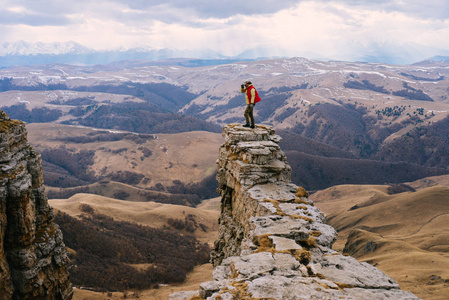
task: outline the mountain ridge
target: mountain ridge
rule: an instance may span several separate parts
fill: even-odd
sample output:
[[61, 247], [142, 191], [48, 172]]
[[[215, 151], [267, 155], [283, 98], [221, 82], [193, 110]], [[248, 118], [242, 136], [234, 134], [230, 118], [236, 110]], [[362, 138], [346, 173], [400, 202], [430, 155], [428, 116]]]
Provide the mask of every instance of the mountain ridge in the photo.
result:
[[145, 59], [155, 61], [177, 58], [189, 58], [193, 60], [202, 60], [201, 65], [197, 62], [189, 65], [193, 66], [217, 64], [221, 60], [231, 60], [235, 61], [250, 60], [259, 60], [268, 58], [287, 57], [293, 55], [306, 56], [312, 59], [327, 61], [358, 61], [368, 63], [382, 63], [402, 65], [417, 63], [427, 59], [434, 60], [443, 55], [449, 55], [449, 50], [435, 49], [413, 43], [399, 43], [391, 41], [376, 41], [366, 44], [352, 41], [351, 46], [345, 45], [346, 53], [329, 55], [325, 59], [323, 55], [306, 51], [296, 52], [284, 49], [273, 49], [266, 47], [258, 47], [246, 50], [236, 55], [231, 56], [222, 54], [215, 50], [207, 49], [185, 50], [164, 48], [157, 49], [147, 45], [128, 47], [120, 47], [116, 49], [98, 50], [90, 48], [73, 41], [48, 43], [38, 42], [31, 43], [21, 40], [13, 43], [5, 42], [0, 47], [0, 68], [15, 65], [31, 65], [53, 63], [88, 64], [111, 63], [116, 61], [127, 60]]
[[[279, 58], [192, 68], [176, 65], [150, 65], [144, 61], [94, 66], [49, 65], [36, 67], [19, 67], [0, 70], [0, 99], [6, 111], [29, 122], [52, 122], [73, 125], [83, 125], [112, 130], [124, 130], [145, 134], [161, 132], [167, 133], [194, 130], [220, 131], [220, 126], [229, 122], [242, 122], [243, 97], [239, 89], [241, 81], [252, 79], [262, 98], [255, 108], [256, 123], [273, 125], [292, 140], [301, 139], [305, 144], [313, 145], [314, 154], [297, 144], [292, 156], [303, 160], [306, 156], [315, 179], [310, 182], [320, 182], [325, 171], [312, 165], [324, 166], [323, 158], [334, 156], [352, 158], [343, 170], [361, 167], [360, 160], [366, 160], [381, 177], [394, 178], [394, 182], [414, 180], [419, 177], [395, 177], [393, 173], [384, 171], [398, 169], [390, 166], [408, 165], [414, 176], [427, 176], [447, 173], [446, 137], [439, 132], [447, 133], [449, 122], [449, 72], [445, 63], [428, 66], [402, 66], [338, 62], [323, 62], [300, 58]], [[305, 186], [313, 190], [361, 178], [349, 172], [348, 181], [337, 181], [326, 175], [327, 186]], [[427, 171], [421, 172], [415, 166], [417, 162]], [[295, 171], [296, 177], [305, 171], [298, 167]], [[298, 165], [291, 161], [293, 169]], [[369, 181], [364, 183], [385, 183]]]

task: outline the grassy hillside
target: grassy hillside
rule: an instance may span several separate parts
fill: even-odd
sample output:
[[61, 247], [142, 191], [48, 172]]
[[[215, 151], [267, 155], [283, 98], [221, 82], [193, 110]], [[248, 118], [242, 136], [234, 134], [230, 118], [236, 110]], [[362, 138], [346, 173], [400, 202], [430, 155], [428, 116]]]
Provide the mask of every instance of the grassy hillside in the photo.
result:
[[292, 181], [297, 184], [303, 186], [307, 189], [312, 190], [319, 190], [330, 186], [349, 183], [354, 184], [372, 184], [399, 183], [405, 181], [413, 181], [428, 176], [446, 174], [448, 170], [441, 168], [433, 168], [407, 162], [381, 161], [369, 159], [354, 158], [328, 157], [309, 154], [294, 150], [286, 150], [287, 159], [292, 169]]
[[[209, 186], [209, 181], [214, 180], [215, 162], [219, 146], [222, 142], [222, 135], [208, 132], [189, 132], [177, 134], [162, 134], [154, 135], [138, 134], [127, 132], [107, 131], [83, 127], [66, 125], [45, 123], [39, 124], [27, 124], [30, 144], [36, 147], [43, 157], [45, 183], [50, 186], [61, 187], [65, 188], [89, 184], [100, 181], [115, 181], [151, 191], [179, 194], [189, 194], [204, 198], [215, 197], [215, 187], [201, 188], [202, 185]], [[211, 190], [208, 194], [204, 194], [206, 190]]]
[[[100, 291], [117, 291], [110, 294], [145, 299], [158, 299], [154, 296], [163, 295], [161, 299], [165, 299], [172, 290], [162, 287], [157, 284], [183, 282], [177, 284], [181, 290], [193, 285], [192, 289], [197, 289], [200, 282], [210, 280], [212, 267], [208, 264], [191, 268], [195, 265], [209, 259], [203, 243], [211, 245], [218, 235], [218, 209], [203, 209], [174, 205], [169, 205], [152, 202], [128, 202], [90, 194], [78, 194], [66, 200], [49, 200], [50, 205], [57, 210], [56, 220], [63, 232], [66, 246], [70, 248], [71, 261], [77, 266], [71, 268], [71, 275], [75, 285], [94, 288]], [[103, 294], [76, 289], [74, 299], [96, 299]], [[129, 292], [129, 288], [138, 288], [139, 292]], [[215, 204], [207, 205], [207, 200], [202, 206], [216, 206]], [[177, 245], [174, 249], [173, 242]]]
[[396, 279], [403, 289], [409, 290], [424, 299], [443, 299], [448, 292], [449, 271], [449, 236], [446, 225], [449, 220], [449, 187], [437, 185], [432, 187], [425, 187], [415, 192], [406, 192], [394, 194], [389, 194], [388, 186], [373, 186], [341, 185], [317, 192], [311, 196], [317, 206], [326, 213], [329, 224], [337, 229], [339, 236], [333, 248], [354, 256], [361, 260], [370, 262]]

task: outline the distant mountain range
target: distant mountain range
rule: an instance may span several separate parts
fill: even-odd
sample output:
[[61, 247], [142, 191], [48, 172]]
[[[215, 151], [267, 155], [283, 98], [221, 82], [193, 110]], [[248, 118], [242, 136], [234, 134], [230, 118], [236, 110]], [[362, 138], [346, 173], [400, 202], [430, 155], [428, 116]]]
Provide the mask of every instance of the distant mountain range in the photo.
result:
[[220, 132], [223, 125], [243, 121], [244, 96], [240, 92], [241, 83], [249, 79], [254, 82], [262, 99], [255, 109], [256, 124], [272, 125], [285, 138], [282, 142], [293, 171], [293, 181], [312, 191], [338, 184], [353, 183], [357, 184], [413, 181], [423, 177], [449, 173], [449, 157], [447, 147], [449, 140], [449, 63], [439, 62], [408, 66], [346, 62], [327, 62], [297, 58], [279, 58], [191, 68], [180, 65], [207, 63], [208, 60], [183, 59], [159, 61], [122, 61], [107, 65], [83, 66], [52, 64], [42, 66], [12, 67], [0, 70], [0, 108], [12, 117], [29, 123], [42, 122], [58, 122], [63, 124], [126, 131], [143, 134], [176, 133], [190, 131]]
[[357, 61], [371, 63], [383, 63], [404, 65], [428, 60], [442, 62], [441, 58], [448, 60], [449, 50], [436, 49], [412, 43], [403, 44], [392, 42], [374, 42], [363, 44], [355, 41], [350, 45], [345, 45], [346, 52], [336, 55], [326, 56], [311, 52], [295, 52], [279, 49], [274, 50], [267, 47], [258, 47], [247, 50], [233, 57], [223, 55], [216, 51], [209, 49], [198, 50], [156, 49], [149, 46], [143, 46], [131, 48], [122, 48], [111, 50], [97, 50], [89, 48], [73, 41], [62, 43], [29, 43], [22, 40], [15, 43], [5, 43], [0, 46], [0, 68], [17, 65], [35, 65], [59, 63], [78, 65], [108, 64], [112, 62], [128, 60], [143, 60], [156, 61], [177, 58], [189, 58], [198, 59], [195, 63], [186, 65], [191, 67], [224, 64], [238, 61], [277, 57], [281, 57], [280, 53], [288, 53], [288, 56], [306, 57], [314, 59], [329, 61]]

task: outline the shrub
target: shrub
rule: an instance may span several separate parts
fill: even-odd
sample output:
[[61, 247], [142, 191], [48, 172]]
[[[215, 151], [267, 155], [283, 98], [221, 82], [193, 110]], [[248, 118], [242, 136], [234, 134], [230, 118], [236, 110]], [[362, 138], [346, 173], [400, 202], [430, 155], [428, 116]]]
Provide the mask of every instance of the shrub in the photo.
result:
[[[192, 270], [195, 265], [208, 262], [210, 249], [207, 244], [202, 244], [192, 236], [183, 236], [173, 232], [121, 221], [115, 221], [110, 217], [93, 212], [89, 215], [81, 215], [81, 221], [59, 211], [55, 217], [55, 222], [59, 225], [64, 237], [64, 241], [67, 246], [75, 251], [71, 258], [70, 274], [73, 285], [88, 287], [100, 291], [122, 291], [128, 289], [140, 289], [149, 288], [159, 283], [174, 283], [184, 281], [187, 273]], [[137, 270], [129, 264], [152, 264], [145, 270]]]
[[[91, 150], [81, 150], [78, 154], [68, 149], [64, 146], [61, 146], [57, 148], [51, 148], [45, 149], [41, 151], [42, 159], [50, 164], [58, 166], [60, 169], [65, 170], [68, 174], [73, 176], [79, 179], [88, 182], [93, 182], [96, 178], [93, 173], [88, 171], [88, 167], [94, 163], [94, 159], [95, 151]], [[50, 184], [49, 181], [45, 183]], [[46, 165], [44, 163], [44, 168]], [[44, 174], [46, 170], [44, 169]]]
[[416, 190], [412, 187], [408, 185], [401, 183], [399, 184], [393, 184], [389, 185], [388, 190], [387, 188], [387, 193], [390, 195], [406, 192], [415, 192]]
[[207, 232], [207, 226], [203, 224], [197, 222], [196, 219], [195, 215], [189, 214], [183, 219], [185, 220], [179, 219], [168, 218], [168, 225], [169, 225], [173, 228], [179, 230], [186, 230], [186, 231], [191, 233], [195, 232], [199, 227], [202, 231]]
[[117, 199], [121, 200], [125, 200], [131, 195], [128, 192], [121, 190], [117, 191], [113, 194], [113, 196], [116, 200]]
[[145, 176], [142, 174], [137, 173], [128, 171], [119, 171], [117, 172], [112, 174], [108, 176], [111, 180], [133, 185], [138, 184]]

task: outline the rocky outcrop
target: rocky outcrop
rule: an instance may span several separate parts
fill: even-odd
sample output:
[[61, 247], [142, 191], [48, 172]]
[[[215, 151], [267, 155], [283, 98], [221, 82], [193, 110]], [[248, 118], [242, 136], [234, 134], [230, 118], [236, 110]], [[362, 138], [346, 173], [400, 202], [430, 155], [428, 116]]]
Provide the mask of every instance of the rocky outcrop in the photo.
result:
[[21, 300], [30, 299], [43, 299], [47, 300], [58, 299], [71, 299], [73, 292], [68, 276], [67, 261], [67, 255], [61, 232], [53, 221], [53, 212], [47, 201], [44, 189], [41, 156], [28, 144], [25, 126], [21, 121], [12, 120], [0, 110], [0, 265], [0, 300], [13, 299]]
[[170, 299], [363, 299], [419, 299], [411, 293], [400, 290], [398, 285], [393, 279], [367, 263], [361, 263], [351, 257], [335, 252], [331, 248], [337, 234], [335, 230], [324, 222], [325, 215], [315, 207], [304, 189], [291, 183], [291, 169], [286, 160], [285, 155], [278, 145], [280, 138], [270, 126], [258, 126], [254, 129], [248, 129], [236, 124], [225, 126], [223, 133], [226, 142], [221, 146], [217, 163], [217, 177], [220, 192], [222, 196], [219, 237], [210, 257], [214, 266], [213, 281], [202, 283], [199, 291], [171, 294]]

